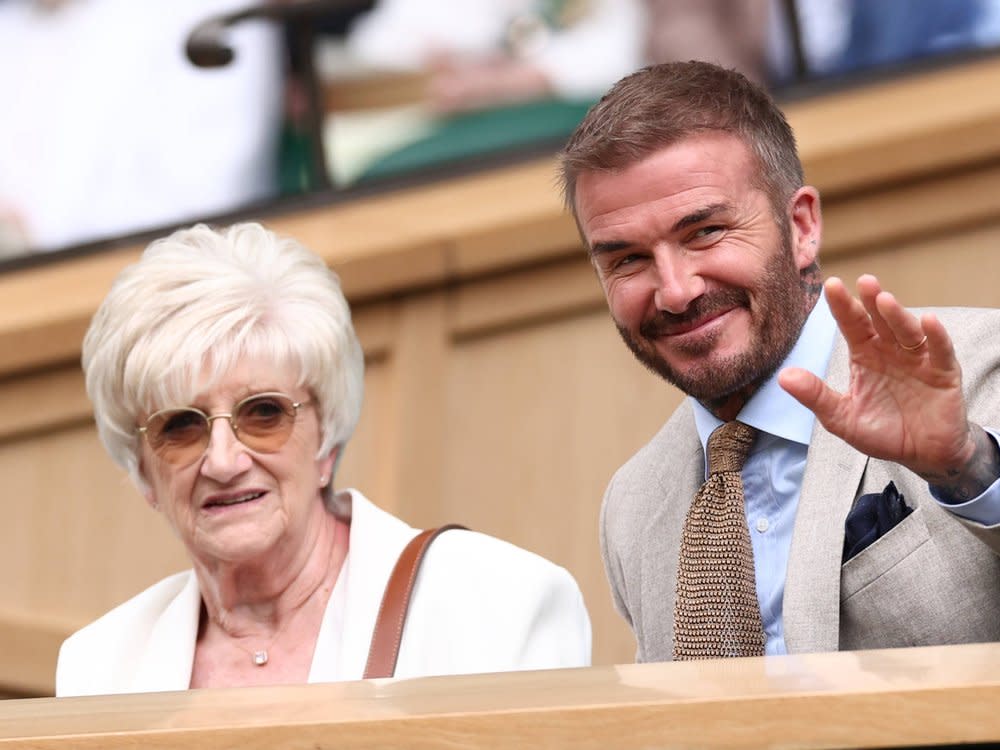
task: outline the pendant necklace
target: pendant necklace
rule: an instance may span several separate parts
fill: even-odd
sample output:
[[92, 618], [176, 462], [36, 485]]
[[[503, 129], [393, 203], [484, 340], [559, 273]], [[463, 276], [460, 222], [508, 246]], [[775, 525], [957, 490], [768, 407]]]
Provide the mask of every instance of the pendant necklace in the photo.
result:
[[[247, 649], [234, 639], [233, 643], [250, 657], [253, 664], [259, 667], [263, 667], [267, 665], [269, 661], [269, 650], [274, 644], [285, 628], [298, 612], [288, 617], [282, 625], [274, 634], [264, 647], [256, 649]], [[333, 549], [337, 550], [337, 545], [344, 533], [343, 527], [338, 525], [334, 540]], [[224, 632], [227, 632], [221, 624], [217, 622], [218, 627]], [[328, 589], [326, 593], [328, 597], [330, 592]]]
[[234, 644], [249, 656], [253, 664], [259, 667], [263, 667], [267, 665], [269, 661], [269, 651], [276, 641], [278, 637], [293, 618], [289, 617], [275, 633], [270, 639], [265, 646], [257, 649], [248, 649], [234, 639]]

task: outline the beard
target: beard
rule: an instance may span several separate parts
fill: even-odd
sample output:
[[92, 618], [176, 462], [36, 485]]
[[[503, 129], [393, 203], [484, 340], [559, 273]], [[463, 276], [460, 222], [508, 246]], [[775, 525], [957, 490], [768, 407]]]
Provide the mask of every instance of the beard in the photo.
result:
[[[688, 395], [703, 403], [717, 402], [740, 391], [755, 390], [775, 373], [794, 346], [808, 313], [799, 270], [795, 266], [789, 237], [785, 234], [780, 252], [776, 253], [765, 268], [755, 294], [756, 306], [752, 307], [749, 291], [741, 288], [729, 288], [707, 293], [695, 299], [684, 313], [676, 314], [663, 311], [641, 323], [637, 332], [628, 329], [615, 320], [620, 335], [635, 357], [645, 366]], [[751, 332], [742, 352], [723, 357], [710, 356], [724, 331], [718, 330], [689, 342], [673, 342], [674, 349], [687, 357], [701, 358], [681, 371], [669, 363], [657, 349], [657, 340], [682, 326], [734, 307], [746, 309], [751, 318]]]

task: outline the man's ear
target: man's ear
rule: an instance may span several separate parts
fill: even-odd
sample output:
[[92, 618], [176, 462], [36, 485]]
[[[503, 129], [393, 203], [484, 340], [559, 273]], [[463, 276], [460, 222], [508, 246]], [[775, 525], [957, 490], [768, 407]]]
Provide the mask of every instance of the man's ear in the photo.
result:
[[789, 205], [791, 244], [797, 267], [800, 271], [810, 266], [817, 260], [822, 232], [822, 219], [819, 193], [813, 186], [803, 186], [796, 191], [792, 197]]

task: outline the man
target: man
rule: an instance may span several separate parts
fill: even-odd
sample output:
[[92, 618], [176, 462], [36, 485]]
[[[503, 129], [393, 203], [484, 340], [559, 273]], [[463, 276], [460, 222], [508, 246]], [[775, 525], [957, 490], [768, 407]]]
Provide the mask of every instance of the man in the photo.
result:
[[[857, 299], [835, 278], [822, 283], [817, 260], [821, 233], [819, 194], [804, 182], [792, 131], [768, 95], [739, 74], [702, 62], [657, 65], [624, 78], [592, 109], [561, 155], [565, 192], [622, 337], [638, 360], [689, 395], [656, 436], [614, 475], [600, 515], [602, 552], [616, 606], [634, 629], [640, 661], [1000, 640], [1000, 454], [995, 435], [979, 425], [1000, 425], [1000, 311], [945, 309], [914, 315], [869, 276], [859, 278]], [[733, 535], [745, 538], [752, 612], [731, 613], [738, 594], [730, 562], [720, 566], [710, 546], [730, 534], [692, 520], [706, 473], [706, 445], [716, 428], [735, 421], [754, 427], [749, 458], [734, 470], [738, 488], [710, 495], [738, 499], [739, 522]], [[730, 642], [731, 622], [747, 617], [760, 643]]]

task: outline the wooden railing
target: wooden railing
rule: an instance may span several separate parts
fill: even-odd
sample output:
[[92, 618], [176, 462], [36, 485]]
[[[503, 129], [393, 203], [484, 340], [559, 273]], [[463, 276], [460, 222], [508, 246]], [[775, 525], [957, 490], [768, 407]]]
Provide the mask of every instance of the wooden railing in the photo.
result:
[[286, 687], [235, 689], [0, 702], [0, 747], [15, 746], [44, 750], [184, 747], [188, 750], [220, 748], [408, 748], [512, 748], [560, 750], [612, 750], [616, 748], [858, 748], [911, 747], [1000, 741], [1000, 645], [992, 644], [584, 669]]

